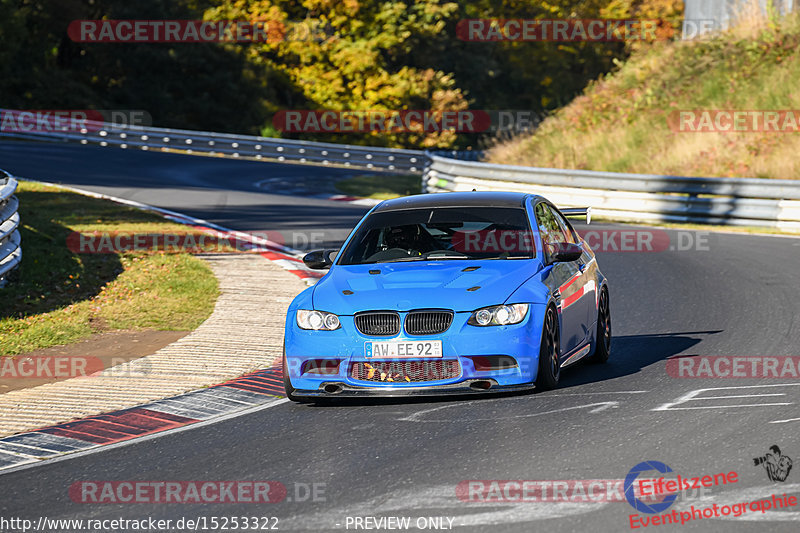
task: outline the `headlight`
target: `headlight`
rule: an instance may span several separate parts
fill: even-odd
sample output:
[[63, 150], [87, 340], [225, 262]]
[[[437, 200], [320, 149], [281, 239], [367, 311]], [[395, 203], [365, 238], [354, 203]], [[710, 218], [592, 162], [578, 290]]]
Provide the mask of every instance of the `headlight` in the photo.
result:
[[528, 311], [529, 304], [513, 304], [507, 305], [494, 306], [480, 309], [472, 313], [468, 321], [468, 324], [481, 327], [488, 326], [510, 325], [520, 323], [525, 317]]
[[301, 329], [312, 330], [337, 330], [340, 326], [340, 322], [337, 315], [323, 311], [309, 310], [301, 310], [297, 310], [296, 317], [297, 324]]

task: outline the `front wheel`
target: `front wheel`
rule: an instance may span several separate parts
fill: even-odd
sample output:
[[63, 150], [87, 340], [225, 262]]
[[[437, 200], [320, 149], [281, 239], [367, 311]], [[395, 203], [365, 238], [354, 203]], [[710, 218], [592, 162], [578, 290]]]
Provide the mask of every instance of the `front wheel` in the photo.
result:
[[595, 343], [596, 345], [595, 352], [589, 360], [594, 363], [604, 363], [608, 361], [610, 355], [612, 338], [611, 322], [611, 318], [608, 289], [604, 287], [601, 291], [598, 306], [598, 311], [597, 330]]
[[542, 333], [542, 338], [539, 357], [539, 364], [538, 373], [536, 381], [536, 388], [543, 390], [551, 390], [557, 386], [560, 376], [560, 340], [557, 315], [554, 307], [548, 307], [545, 317]]

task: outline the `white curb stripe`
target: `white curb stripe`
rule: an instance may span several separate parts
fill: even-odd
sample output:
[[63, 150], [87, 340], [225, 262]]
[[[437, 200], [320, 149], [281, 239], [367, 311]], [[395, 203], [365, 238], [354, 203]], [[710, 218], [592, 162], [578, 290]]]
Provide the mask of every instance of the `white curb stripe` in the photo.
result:
[[0, 475], [27, 469], [42, 465], [50, 464], [75, 458], [82, 457], [96, 453], [145, 442], [165, 436], [207, 426], [267, 409], [289, 402], [286, 398], [273, 398], [271, 402], [236, 411], [210, 419], [133, 439], [102, 446], [94, 445], [90, 448], [80, 451], [58, 455], [44, 460], [30, 460], [2, 468], [3, 460], [0, 456]]

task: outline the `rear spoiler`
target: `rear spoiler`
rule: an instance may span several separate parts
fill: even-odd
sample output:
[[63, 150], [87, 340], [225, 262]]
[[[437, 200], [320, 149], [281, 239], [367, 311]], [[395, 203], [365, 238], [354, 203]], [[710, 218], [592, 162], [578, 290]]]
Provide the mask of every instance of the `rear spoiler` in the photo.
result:
[[560, 209], [562, 214], [567, 217], [578, 217], [582, 218], [585, 217], [587, 225], [591, 223], [591, 215], [592, 207], [587, 207], [585, 208], [572, 208]]

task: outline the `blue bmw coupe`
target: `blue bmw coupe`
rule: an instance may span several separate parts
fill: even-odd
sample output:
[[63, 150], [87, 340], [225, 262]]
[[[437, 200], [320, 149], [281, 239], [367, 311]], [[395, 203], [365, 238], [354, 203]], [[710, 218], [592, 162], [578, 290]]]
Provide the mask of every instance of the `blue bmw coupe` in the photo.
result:
[[611, 320], [607, 282], [599, 269], [594, 253], [575, 231], [565, 216], [589, 216], [589, 209], [560, 210], [541, 196], [519, 193], [466, 192], [419, 195], [384, 201], [373, 208], [357, 225], [340, 250], [318, 250], [304, 256], [305, 265], [314, 269], [330, 269], [318, 283], [299, 294], [289, 306], [285, 328], [284, 381], [287, 397], [299, 401], [338, 396], [377, 396], [455, 394], [557, 387], [562, 369], [583, 359], [601, 363], [608, 360], [611, 347]]

